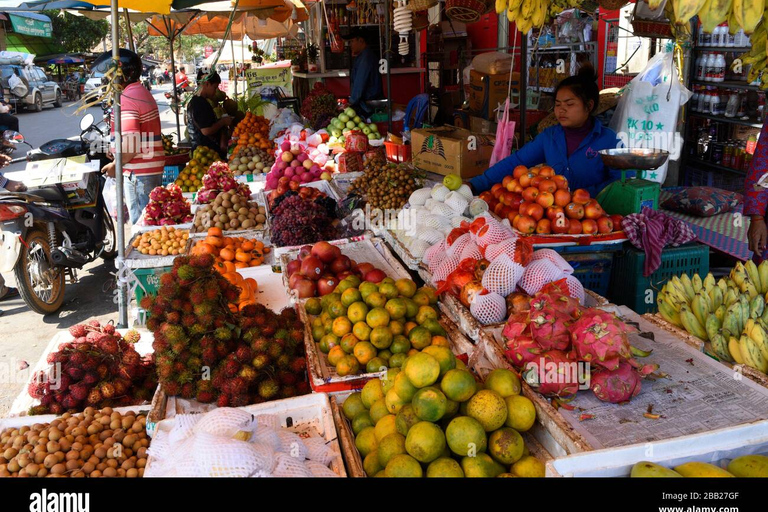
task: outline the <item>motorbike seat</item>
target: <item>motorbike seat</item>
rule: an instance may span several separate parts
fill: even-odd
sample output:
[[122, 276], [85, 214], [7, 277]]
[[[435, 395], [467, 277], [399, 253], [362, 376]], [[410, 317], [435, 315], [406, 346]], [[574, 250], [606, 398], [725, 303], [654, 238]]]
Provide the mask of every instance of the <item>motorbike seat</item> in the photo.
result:
[[28, 190], [29, 194], [40, 197], [47, 202], [58, 202], [63, 201], [65, 197], [59, 188], [60, 187], [49, 186], [45, 187], [31, 188]]

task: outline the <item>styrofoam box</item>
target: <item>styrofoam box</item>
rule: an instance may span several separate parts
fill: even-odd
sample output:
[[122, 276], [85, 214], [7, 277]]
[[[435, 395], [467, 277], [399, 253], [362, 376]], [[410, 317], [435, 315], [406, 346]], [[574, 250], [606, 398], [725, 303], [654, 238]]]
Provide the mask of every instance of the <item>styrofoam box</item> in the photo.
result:
[[278, 312], [287, 307], [291, 307], [291, 299], [283, 282], [283, 274], [279, 272], [275, 272], [272, 266], [266, 264], [237, 270], [245, 278], [252, 278], [257, 281], [258, 287], [256, 294], [256, 302], [265, 306], [270, 310]]
[[739, 456], [757, 454], [768, 455], [768, 419], [745, 425], [650, 443], [637, 444], [619, 448], [604, 449], [576, 454], [552, 460], [546, 464], [546, 476], [551, 477], [563, 476], [568, 477], [628, 477], [634, 464], [641, 461], [650, 461], [671, 469], [686, 462], [707, 462], [724, 468], [730, 460]]
[[[337, 454], [329, 467], [342, 478], [347, 476], [342, 457], [336, 428], [333, 417], [328, 395], [324, 393], [313, 393], [296, 397], [242, 407], [243, 410], [254, 415], [269, 414], [275, 415], [279, 418], [281, 426], [293, 431], [306, 431], [309, 427], [326, 440], [326, 444], [330, 446]], [[162, 432], [167, 433], [175, 426], [175, 417], [158, 422], [155, 432], [155, 436]], [[151, 456], [147, 460], [146, 472], [150, 473], [153, 460]]]

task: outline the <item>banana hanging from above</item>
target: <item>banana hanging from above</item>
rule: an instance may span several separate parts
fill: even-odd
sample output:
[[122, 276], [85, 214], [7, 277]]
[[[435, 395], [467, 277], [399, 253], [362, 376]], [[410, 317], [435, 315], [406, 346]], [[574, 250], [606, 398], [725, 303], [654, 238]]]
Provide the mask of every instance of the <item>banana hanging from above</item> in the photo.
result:
[[765, 9], [765, 2], [758, 0], [733, 0], [733, 10], [735, 19], [738, 24], [744, 31], [747, 35], [751, 35], [761, 20]]
[[707, 0], [671, 0], [672, 2], [675, 15], [675, 21], [676, 25], [681, 26], [688, 24], [692, 17], [696, 15], [702, 8]]
[[507, 0], [495, 0], [495, 10], [497, 14], [500, 14], [507, 10]]
[[733, 0], [706, 0], [706, 2], [698, 13], [704, 32], [711, 33], [719, 25], [727, 20], [731, 9]]
[[655, 11], [659, 8], [662, 2], [662, 0], [648, 0], [648, 5], [650, 9]]

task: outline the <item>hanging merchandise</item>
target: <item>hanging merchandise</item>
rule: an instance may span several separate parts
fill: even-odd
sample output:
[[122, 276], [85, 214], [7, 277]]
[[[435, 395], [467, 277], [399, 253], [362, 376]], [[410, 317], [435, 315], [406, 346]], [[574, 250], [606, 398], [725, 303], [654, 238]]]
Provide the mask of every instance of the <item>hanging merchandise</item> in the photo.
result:
[[400, 41], [398, 47], [398, 53], [403, 56], [408, 55], [409, 51], [408, 34], [412, 28], [412, 19], [413, 13], [407, 6], [407, 0], [398, 0], [397, 3], [398, 7], [394, 8], [394, 23], [393, 21], [394, 30], [400, 35]]
[[[659, 53], [651, 59], [644, 70], [626, 86], [625, 91], [620, 100], [611, 123], [611, 128], [616, 131], [625, 146], [632, 148], [650, 148], [670, 151], [669, 159], [677, 160], [681, 152], [680, 136], [677, 130], [679, 108], [688, 101], [692, 94], [680, 81], [675, 62], [674, 51]], [[660, 183], [664, 183], [668, 163], [651, 172], [646, 172], [645, 179]]]

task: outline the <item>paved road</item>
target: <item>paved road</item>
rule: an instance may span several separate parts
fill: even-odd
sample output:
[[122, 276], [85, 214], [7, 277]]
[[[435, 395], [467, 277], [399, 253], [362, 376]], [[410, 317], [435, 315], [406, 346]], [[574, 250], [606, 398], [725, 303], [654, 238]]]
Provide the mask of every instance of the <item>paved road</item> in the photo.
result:
[[[97, 260], [79, 272], [79, 282], [74, 285], [67, 285], [64, 304], [57, 314], [42, 316], [29, 310], [20, 298], [11, 299], [0, 302], [0, 309], [3, 313], [0, 317], [0, 417], [6, 416], [13, 400], [24, 388], [27, 371], [19, 371], [25, 362], [31, 366], [35, 365], [48, 343], [57, 332], [77, 323], [94, 318], [102, 322], [112, 320], [117, 321], [117, 307], [113, 300], [115, 267], [112, 262]], [[77, 104], [67, 103], [59, 109], [48, 107], [41, 112], [24, 112], [19, 114], [20, 131], [34, 147], [53, 139], [79, 136], [79, 122], [84, 113], [74, 114]], [[175, 117], [168, 107], [168, 102], [162, 94], [169, 90], [167, 86], [152, 90], [160, 110], [163, 133], [176, 133]], [[16, 286], [13, 273], [3, 274], [7, 285]], [[87, 110], [99, 119], [101, 115], [100, 107], [93, 107]], [[21, 163], [5, 169], [23, 169], [25, 164]], [[126, 239], [130, 236], [130, 228], [126, 228]], [[22, 149], [18, 149], [16, 155], [20, 157]]]

